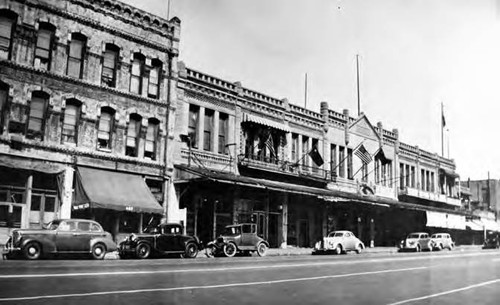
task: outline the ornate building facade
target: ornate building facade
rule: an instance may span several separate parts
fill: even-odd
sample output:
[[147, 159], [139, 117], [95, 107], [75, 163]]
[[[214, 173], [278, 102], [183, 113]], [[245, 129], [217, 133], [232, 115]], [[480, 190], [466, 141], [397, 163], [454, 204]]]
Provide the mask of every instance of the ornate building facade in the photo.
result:
[[173, 168], [165, 148], [168, 144], [169, 116], [169, 102], [175, 98], [176, 75], [180, 22], [177, 18], [165, 20], [125, 4], [115, 1], [72, 0], [67, 1], [47, 0], [9, 1], [1, 0], [0, 5], [0, 230], [4, 235], [13, 227], [40, 227], [54, 218], [82, 217], [95, 219], [116, 236], [119, 232], [137, 232], [146, 221], [157, 221], [165, 212], [161, 204], [166, 201], [168, 186]]

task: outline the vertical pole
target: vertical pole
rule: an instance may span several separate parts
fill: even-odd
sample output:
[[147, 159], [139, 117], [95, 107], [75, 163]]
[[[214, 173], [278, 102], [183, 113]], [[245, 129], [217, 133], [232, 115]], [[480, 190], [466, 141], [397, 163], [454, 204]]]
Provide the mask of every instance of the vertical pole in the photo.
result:
[[[32, 197], [32, 196], [33, 174], [29, 174], [26, 181], [25, 190], [25, 206], [24, 215], [22, 215], [21, 222], [21, 228], [29, 228], [30, 226], [30, 216]], [[23, 220], [24, 217], [24, 222]]]
[[307, 108], [307, 73], [305, 73], [305, 89], [304, 104], [304, 108], [308, 109]]
[[167, 7], [167, 20], [171, 19], [169, 18], [170, 14], [170, 2], [172, 1], [168, 0]]
[[447, 157], [449, 160], [450, 156], [450, 136], [449, 129], [445, 130], [447, 131]]
[[357, 86], [357, 103], [358, 115], [359, 117], [361, 112], [360, 109], [360, 94], [359, 77], [359, 54], [356, 54], [356, 68]]
[[444, 157], [444, 147], [443, 132], [444, 128], [443, 121], [444, 116], [443, 109], [443, 104], [441, 101], [441, 135], [442, 157]]

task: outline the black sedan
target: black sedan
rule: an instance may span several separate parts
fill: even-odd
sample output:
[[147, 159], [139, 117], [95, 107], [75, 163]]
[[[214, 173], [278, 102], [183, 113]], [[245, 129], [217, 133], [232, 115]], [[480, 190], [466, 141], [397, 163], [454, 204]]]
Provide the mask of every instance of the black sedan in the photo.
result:
[[154, 256], [163, 256], [171, 254], [179, 254], [186, 258], [195, 258], [202, 247], [202, 244], [196, 236], [183, 235], [182, 225], [174, 223], [168, 223], [147, 229], [145, 233], [134, 233], [125, 238], [125, 240], [119, 244], [118, 250], [121, 258], [129, 258], [133, 257], [141, 259], [145, 259]]

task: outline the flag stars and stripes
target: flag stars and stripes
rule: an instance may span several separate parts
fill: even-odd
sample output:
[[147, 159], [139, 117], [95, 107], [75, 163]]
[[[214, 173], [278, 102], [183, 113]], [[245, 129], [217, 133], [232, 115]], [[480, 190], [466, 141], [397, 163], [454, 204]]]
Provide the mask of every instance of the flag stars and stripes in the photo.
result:
[[372, 157], [369, 152], [368, 152], [364, 146], [365, 145], [360, 145], [358, 149], [353, 153], [360, 158], [363, 162], [364, 163], [368, 164], [369, 163], [372, 161]]

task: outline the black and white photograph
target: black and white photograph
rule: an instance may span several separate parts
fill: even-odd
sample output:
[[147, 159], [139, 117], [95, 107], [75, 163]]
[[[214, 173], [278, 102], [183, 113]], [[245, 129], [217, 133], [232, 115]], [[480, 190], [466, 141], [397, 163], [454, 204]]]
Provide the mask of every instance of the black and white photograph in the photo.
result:
[[500, 99], [500, 0], [8, 0], [0, 0], [0, 304], [175, 304], [255, 304], [496, 305], [500, 303]]

